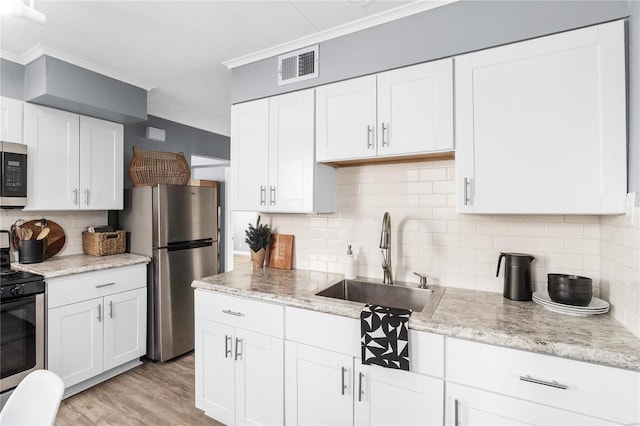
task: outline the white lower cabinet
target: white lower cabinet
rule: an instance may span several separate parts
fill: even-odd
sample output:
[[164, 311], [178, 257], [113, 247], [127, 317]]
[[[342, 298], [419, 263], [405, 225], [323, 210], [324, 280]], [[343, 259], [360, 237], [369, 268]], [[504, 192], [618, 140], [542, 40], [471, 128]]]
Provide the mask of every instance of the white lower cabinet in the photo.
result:
[[283, 361], [284, 357], [283, 324], [283, 308], [280, 306], [197, 290], [195, 300], [196, 306], [195, 311], [196, 407], [204, 411], [209, 416], [227, 425], [275, 425], [284, 423], [284, 380]]
[[640, 373], [633, 371], [576, 361], [558, 357], [451, 338], [446, 339], [446, 424], [461, 425], [484, 424], [533, 424], [540, 425], [563, 424], [638, 424], [640, 417]]
[[285, 344], [285, 409], [287, 425], [353, 425], [353, 357], [331, 351], [288, 341]]
[[443, 367], [443, 337], [426, 333], [410, 331], [410, 355], [412, 368], [410, 372], [360, 364], [359, 320], [293, 308], [287, 308], [285, 355], [285, 401], [286, 425], [352, 425], [443, 425], [443, 411], [444, 385], [441, 378]]
[[48, 337], [47, 354], [47, 368], [59, 375], [63, 380], [67, 389], [80, 384], [133, 361], [140, 363], [136, 360], [146, 353], [146, 302], [147, 298], [146, 279], [146, 264], [80, 274], [47, 280], [48, 305], [47, 322]]
[[470, 425], [572, 425], [578, 426], [593, 425], [610, 425], [611, 422], [531, 402], [465, 386], [447, 383], [446, 414], [445, 425], [465, 426]]
[[293, 342], [287, 341], [285, 345], [285, 391], [286, 425], [441, 425], [443, 417], [442, 401], [444, 394], [444, 386], [441, 380], [406, 371], [387, 369], [381, 367], [362, 365], [359, 358]]

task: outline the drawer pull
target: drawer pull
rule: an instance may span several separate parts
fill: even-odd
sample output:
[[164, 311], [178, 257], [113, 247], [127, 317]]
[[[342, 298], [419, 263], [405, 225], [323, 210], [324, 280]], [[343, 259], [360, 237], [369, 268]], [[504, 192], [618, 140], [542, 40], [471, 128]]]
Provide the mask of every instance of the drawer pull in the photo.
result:
[[116, 284], [115, 282], [112, 282], [108, 283], [95, 286], [95, 288], [101, 288], [111, 286]]
[[235, 356], [234, 360], [242, 359], [243, 354], [242, 351], [242, 345], [243, 341], [242, 339], [236, 338], [235, 343]]
[[232, 338], [231, 336], [225, 335], [225, 358], [227, 358], [231, 356], [232, 354], [231, 344]]
[[341, 367], [341, 394], [344, 395], [347, 388], [348, 388], [346, 384], [345, 375], [347, 368], [343, 367]]
[[551, 387], [565, 390], [569, 388], [567, 387], [569, 386], [561, 384], [555, 381], [550, 382], [537, 379], [531, 377], [531, 376], [527, 375], [525, 376], [520, 376], [520, 380], [523, 381], [542, 385]]
[[223, 310], [222, 312], [226, 314], [241, 317], [245, 315], [243, 313], [229, 310]]
[[360, 372], [358, 374], [358, 401], [362, 403], [363, 389], [362, 383], [364, 376], [365, 375], [361, 372]]
[[459, 403], [458, 399], [454, 399], [454, 426], [459, 426]]

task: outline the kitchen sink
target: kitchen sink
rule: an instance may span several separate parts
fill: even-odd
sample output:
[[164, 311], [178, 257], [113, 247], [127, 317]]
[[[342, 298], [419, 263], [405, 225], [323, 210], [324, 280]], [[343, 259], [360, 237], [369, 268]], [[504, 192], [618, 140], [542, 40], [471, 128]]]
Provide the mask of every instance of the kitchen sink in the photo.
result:
[[319, 296], [356, 302], [374, 304], [397, 308], [410, 309], [415, 312], [423, 313], [431, 317], [444, 291], [443, 287], [430, 287], [425, 289], [398, 284], [396, 285], [382, 284], [371, 282], [356, 280], [342, 280], [316, 293]]

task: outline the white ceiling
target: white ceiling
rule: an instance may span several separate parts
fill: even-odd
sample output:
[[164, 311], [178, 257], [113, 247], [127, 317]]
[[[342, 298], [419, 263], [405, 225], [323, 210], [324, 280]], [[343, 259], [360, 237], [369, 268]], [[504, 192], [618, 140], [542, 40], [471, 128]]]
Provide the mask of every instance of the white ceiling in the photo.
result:
[[46, 14], [47, 24], [40, 25], [24, 19], [5, 16], [0, 20], [0, 51], [2, 57], [24, 63], [37, 50], [65, 59], [148, 89], [148, 114], [229, 136], [230, 116], [231, 74], [222, 62], [401, 6], [409, 1], [392, 0], [258, 1], [104, 1], [36, 1], [36, 9]]

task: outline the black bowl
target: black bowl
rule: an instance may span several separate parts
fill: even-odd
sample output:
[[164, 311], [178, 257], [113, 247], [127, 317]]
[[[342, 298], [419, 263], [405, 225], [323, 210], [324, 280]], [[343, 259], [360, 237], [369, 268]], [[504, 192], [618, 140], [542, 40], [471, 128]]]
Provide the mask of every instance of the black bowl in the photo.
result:
[[581, 306], [585, 306], [589, 305], [592, 299], [592, 292], [581, 293], [565, 291], [549, 291], [549, 296], [551, 300], [557, 303], [568, 305]]
[[586, 306], [591, 302], [592, 296], [592, 280], [591, 278], [574, 275], [549, 273], [548, 276], [548, 291], [550, 299], [557, 303], [579, 306]]

